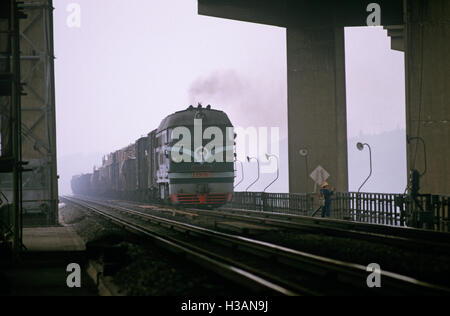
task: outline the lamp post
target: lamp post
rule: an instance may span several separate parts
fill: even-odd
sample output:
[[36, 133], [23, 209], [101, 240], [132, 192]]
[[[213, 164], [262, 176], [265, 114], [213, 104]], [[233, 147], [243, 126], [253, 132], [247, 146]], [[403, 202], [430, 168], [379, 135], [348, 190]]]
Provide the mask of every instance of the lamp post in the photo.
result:
[[260, 171], [259, 160], [257, 158], [253, 157], [248, 157], [247, 155], [247, 161], [250, 162], [250, 160], [254, 159], [255, 161], [256, 159], [258, 170], [258, 175], [255, 181], [248, 186], [245, 191], [247, 192], [250, 187], [256, 183], [259, 179], [260, 175]]
[[307, 193], [308, 189], [307, 190], [308, 180], [308, 155], [309, 153], [307, 149], [300, 149], [299, 152], [299, 154], [305, 158], [305, 190], [306, 192], [304, 193]]
[[279, 176], [279, 158], [275, 155], [270, 155], [266, 153], [265, 155], [267, 160], [270, 160], [271, 156], [272, 157], [276, 158], [277, 164], [277, 175], [275, 179], [268, 185], [267, 185], [263, 191], [263, 192], [267, 191], [265, 190], [270, 187], [274, 182], [278, 180]]
[[244, 172], [243, 165], [242, 161], [236, 159], [235, 162], [237, 163], [235, 164], [240, 163], [241, 167], [241, 174], [242, 176], [239, 182], [235, 185], [233, 189], [234, 189], [242, 183], [244, 179]]
[[372, 174], [372, 159], [371, 148], [369, 144], [365, 143], [364, 144], [359, 142], [358, 141], [357, 145], [356, 145], [358, 150], [361, 151], [364, 149], [364, 146], [367, 146], [369, 149], [370, 169], [370, 172], [368, 176], [365, 180], [361, 185], [358, 190], [358, 194], [359, 193], [361, 189], [371, 176]]

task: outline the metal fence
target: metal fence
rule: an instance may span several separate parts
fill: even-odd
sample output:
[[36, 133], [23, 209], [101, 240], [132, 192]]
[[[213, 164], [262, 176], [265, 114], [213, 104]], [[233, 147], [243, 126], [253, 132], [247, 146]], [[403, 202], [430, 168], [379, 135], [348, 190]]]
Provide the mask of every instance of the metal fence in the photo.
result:
[[[375, 193], [337, 192], [332, 196], [331, 209], [331, 218], [386, 225], [423, 228], [449, 232], [450, 230], [449, 203], [449, 196], [429, 195], [420, 195], [415, 198], [404, 194], [395, 194]], [[306, 193], [302, 194], [249, 192], [235, 192], [230, 207], [261, 211], [286, 213], [307, 216], [320, 216], [321, 212], [318, 199], [318, 193]]]
[[263, 211], [287, 213], [301, 215], [310, 215], [314, 202], [314, 197], [310, 194], [300, 194], [278, 193], [247, 192], [246, 192], [235, 192], [230, 206], [243, 209]]

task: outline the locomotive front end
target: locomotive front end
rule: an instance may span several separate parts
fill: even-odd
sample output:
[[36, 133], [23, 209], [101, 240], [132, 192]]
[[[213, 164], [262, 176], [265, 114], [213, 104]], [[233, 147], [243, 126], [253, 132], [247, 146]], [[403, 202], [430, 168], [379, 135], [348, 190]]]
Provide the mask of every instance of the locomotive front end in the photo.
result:
[[158, 129], [162, 136], [166, 130], [167, 146], [161, 146], [162, 157], [166, 159], [166, 165], [162, 164], [158, 171], [162, 181], [167, 183], [167, 188], [162, 190], [168, 193], [166, 198], [170, 200], [171, 204], [177, 204], [193, 206], [217, 207], [231, 201], [233, 192], [234, 174], [234, 134], [233, 127], [227, 115], [223, 111], [213, 110], [209, 107], [204, 108], [199, 105], [196, 109], [191, 106], [187, 110], [178, 112], [168, 117], [167, 122], [163, 122], [163, 129]]

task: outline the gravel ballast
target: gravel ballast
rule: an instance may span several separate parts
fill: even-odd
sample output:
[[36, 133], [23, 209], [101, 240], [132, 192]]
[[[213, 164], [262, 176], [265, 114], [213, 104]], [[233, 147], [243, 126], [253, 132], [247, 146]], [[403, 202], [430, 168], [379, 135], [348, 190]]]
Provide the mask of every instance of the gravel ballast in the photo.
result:
[[137, 296], [220, 296], [243, 295], [251, 294], [241, 287], [181, 257], [171, 253], [129, 233], [125, 233], [122, 229], [99, 216], [72, 205], [66, 204], [60, 206], [60, 224], [72, 226], [86, 244], [88, 255], [91, 259], [101, 263], [109, 263], [112, 250], [119, 254], [118, 266], [114, 267], [113, 281], [123, 294]]

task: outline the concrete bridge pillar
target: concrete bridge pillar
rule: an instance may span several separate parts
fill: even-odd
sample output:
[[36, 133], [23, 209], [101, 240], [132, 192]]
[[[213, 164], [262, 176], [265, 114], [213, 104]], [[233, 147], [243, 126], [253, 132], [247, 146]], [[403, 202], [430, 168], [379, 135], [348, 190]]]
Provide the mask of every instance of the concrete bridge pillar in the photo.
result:
[[[426, 145], [427, 170], [421, 181], [420, 193], [450, 194], [450, 164], [448, 164], [450, 153], [450, 0], [406, 0], [405, 5], [405, 32], [406, 94], [407, 136], [412, 137], [421, 137]], [[407, 147], [408, 169], [415, 168], [423, 172], [425, 164], [423, 145], [420, 141], [412, 140]]]
[[[344, 28], [330, 25], [310, 27], [298, 26], [287, 26], [288, 93], [288, 116], [290, 192], [312, 192], [315, 183], [308, 176], [319, 164], [331, 175], [328, 182], [339, 191], [348, 191], [347, 161], [346, 104]], [[308, 170], [306, 170], [305, 158], [298, 153], [300, 149], [308, 149]]]

